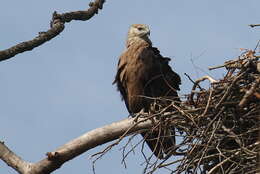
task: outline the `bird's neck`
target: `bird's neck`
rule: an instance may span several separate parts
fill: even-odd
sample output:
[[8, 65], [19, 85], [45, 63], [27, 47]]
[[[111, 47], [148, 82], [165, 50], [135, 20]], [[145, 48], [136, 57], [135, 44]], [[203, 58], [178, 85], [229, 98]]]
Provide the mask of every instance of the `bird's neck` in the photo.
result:
[[147, 37], [143, 37], [131, 36], [133, 37], [128, 37], [127, 41], [126, 42], [126, 46], [128, 49], [131, 45], [138, 44], [147, 44], [148, 46], [152, 46], [152, 44], [151, 40]]

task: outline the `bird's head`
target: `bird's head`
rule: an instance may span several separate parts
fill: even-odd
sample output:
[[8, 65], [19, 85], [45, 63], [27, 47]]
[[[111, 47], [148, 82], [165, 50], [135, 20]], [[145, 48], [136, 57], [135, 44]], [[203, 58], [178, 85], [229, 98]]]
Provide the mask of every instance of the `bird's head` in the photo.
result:
[[150, 44], [150, 45], [152, 44], [149, 38], [150, 34], [150, 30], [148, 26], [144, 24], [134, 24], [132, 25], [131, 25], [128, 32], [127, 43], [126, 42], [127, 46], [128, 47], [134, 43], [140, 41], [144, 41]]
[[150, 30], [148, 26], [144, 24], [134, 24], [130, 26], [128, 34], [128, 37], [138, 37], [142, 38], [149, 37], [150, 33]]

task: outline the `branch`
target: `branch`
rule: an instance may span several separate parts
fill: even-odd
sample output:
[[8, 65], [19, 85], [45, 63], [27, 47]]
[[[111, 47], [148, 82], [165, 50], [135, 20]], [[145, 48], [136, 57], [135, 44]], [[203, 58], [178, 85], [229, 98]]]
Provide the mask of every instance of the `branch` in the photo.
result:
[[242, 108], [248, 101], [253, 95], [258, 87], [260, 83], [260, 78], [259, 78], [255, 80], [256, 81], [252, 83], [252, 85], [249, 90], [245, 92], [245, 94], [242, 99], [239, 103], [238, 106]]
[[260, 24], [250, 24], [249, 26], [253, 28], [256, 27], [260, 26]]
[[23, 160], [6, 147], [3, 143], [0, 143], [0, 158], [6, 163], [13, 168], [18, 172], [22, 174], [48, 174], [59, 168], [66, 162], [91, 149], [98, 146], [117, 139], [119, 138], [127, 132], [128, 132], [127, 136], [137, 131], [150, 128], [155, 124], [157, 124], [146, 118], [138, 118], [138, 123], [135, 118], [128, 118], [121, 121], [115, 122], [109, 125], [99, 128], [90, 131], [75, 139], [60, 147], [56, 150], [52, 152], [48, 152], [46, 158], [36, 163], [29, 163]]
[[1, 51], [0, 52], [0, 61], [3, 61], [15, 56], [16, 55], [23, 52], [32, 50], [34, 48], [39, 46], [48, 41], [52, 39], [58, 35], [64, 30], [65, 26], [64, 24], [69, 22], [73, 20], [80, 20], [84, 21], [88, 20], [98, 13], [98, 9], [102, 9], [105, 0], [96, 0], [88, 5], [91, 7], [88, 10], [84, 11], [78, 11], [59, 14], [56, 12], [54, 12], [52, 18], [50, 28], [48, 31], [44, 32], [39, 32], [39, 35], [34, 38], [34, 39], [20, 43], [8, 49]]
[[26, 162], [23, 160], [9, 149], [4, 143], [5, 142], [0, 142], [0, 159], [2, 159], [6, 164], [14, 169], [18, 172], [21, 173], [25, 173], [29, 170], [30, 166], [30, 163]]

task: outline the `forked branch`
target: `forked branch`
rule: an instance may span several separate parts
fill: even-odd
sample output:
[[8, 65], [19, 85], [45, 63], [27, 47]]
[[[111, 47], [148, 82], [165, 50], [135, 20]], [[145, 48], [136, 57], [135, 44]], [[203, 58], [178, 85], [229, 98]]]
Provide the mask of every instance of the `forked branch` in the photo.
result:
[[17, 155], [10, 150], [4, 143], [5, 142], [0, 142], [0, 159], [1, 159], [9, 166], [15, 169], [17, 172], [22, 173], [26, 173], [29, 169], [31, 164], [27, 162], [22, 159]]
[[58, 35], [64, 30], [65, 26], [64, 24], [69, 22], [73, 20], [81, 20], [83, 21], [88, 20], [96, 14], [97, 14], [99, 9], [102, 9], [105, 0], [96, 0], [88, 5], [91, 7], [88, 10], [84, 11], [66, 12], [68, 13], [59, 14], [56, 12], [54, 12], [52, 18], [50, 28], [48, 31], [44, 32], [39, 32], [38, 36], [31, 40], [25, 41], [5, 50], [0, 51], [0, 61], [3, 61], [15, 56], [16, 55], [23, 52], [32, 50], [34, 48], [39, 46], [48, 41], [52, 39]]

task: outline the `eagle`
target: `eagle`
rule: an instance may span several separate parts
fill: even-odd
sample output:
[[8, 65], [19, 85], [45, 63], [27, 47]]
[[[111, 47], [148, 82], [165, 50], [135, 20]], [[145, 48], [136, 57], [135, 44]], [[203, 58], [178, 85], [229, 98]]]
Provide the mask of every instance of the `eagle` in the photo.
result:
[[[177, 92], [181, 83], [180, 76], [175, 72], [172, 69], [169, 65], [170, 58], [162, 56], [157, 48], [152, 46], [152, 42], [149, 38], [150, 34], [150, 30], [148, 26], [144, 24], [132, 24], [129, 29], [126, 42], [126, 50], [121, 55], [119, 59], [116, 76], [113, 84], [116, 84], [118, 91], [119, 91], [129, 113], [133, 115], [141, 111], [145, 112], [149, 112], [155, 100], [154, 98], [163, 98], [172, 99], [170, 100], [180, 102]], [[173, 127], [168, 130], [165, 130], [160, 132], [157, 130], [141, 133], [152, 152], [157, 158], [162, 159], [169, 151], [169, 149], [175, 148], [175, 132]], [[158, 143], [158, 138], [161, 141]]]

